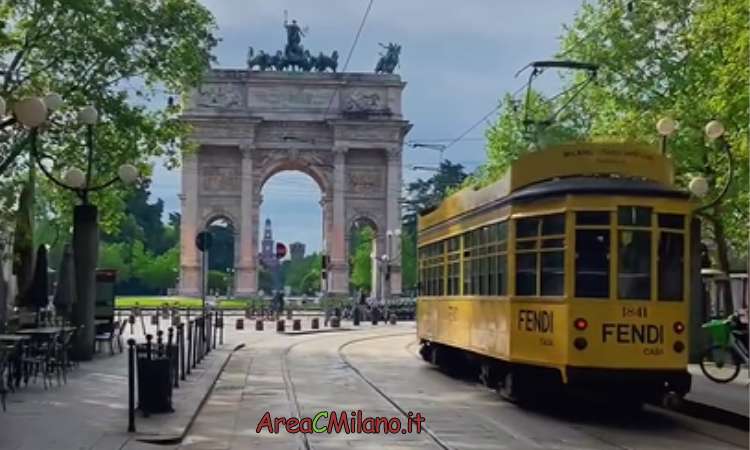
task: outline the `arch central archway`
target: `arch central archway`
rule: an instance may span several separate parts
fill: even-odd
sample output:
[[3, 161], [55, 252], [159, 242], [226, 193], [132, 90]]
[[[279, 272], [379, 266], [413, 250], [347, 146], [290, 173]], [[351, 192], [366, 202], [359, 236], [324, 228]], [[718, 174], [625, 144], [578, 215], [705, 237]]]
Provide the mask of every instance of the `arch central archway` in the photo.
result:
[[[320, 200], [322, 196], [320, 181], [317, 181], [305, 171], [290, 169], [298, 165], [282, 165], [283, 170], [273, 170], [271, 175], [261, 179], [260, 226], [258, 231], [259, 249], [256, 261], [258, 269], [258, 291], [268, 294], [289, 287], [293, 293], [316, 292], [320, 291], [321, 279], [313, 277], [307, 283], [307, 287], [302, 289], [300, 271], [310, 272], [314, 263], [320, 261], [320, 251], [325, 238], [323, 221], [324, 217]], [[287, 256], [281, 260], [276, 257], [276, 246], [279, 242], [285, 244], [288, 251]]]
[[[202, 86], [190, 95], [182, 120], [191, 126], [191, 138], [199, 150], [183, 154], [182, 184], [181, 271], [180, 290], [183, 295], [198, 295], [200, 283], [200, 258], [194, 244], [195, 237], [211, 216], [226, 216], [232, 220], [238, 235], [235, 272], [237, 297], [255, 296], [258, 289], [258, 235], [261, 224], [259, 214], [263, 184], [278, 172], [293, 170], [307, 174], [318, 184], [321, 194], [323, 248], [329, 257], [325, 285], [330, 294], [349, 294], [348, 240], [352, 221], [365, 216], [376, 225], [378, 242], [382, 242], [386, 232], [400, 227], [401, 153], [404, 137], [411, 126], [401, 115], [401, 96], [404, 84], [397, 75], [379, 74], [257, 72], [216, 69], [207, 75]], [[400, 263], [391, 265], [390, 293], [400, 293]]]

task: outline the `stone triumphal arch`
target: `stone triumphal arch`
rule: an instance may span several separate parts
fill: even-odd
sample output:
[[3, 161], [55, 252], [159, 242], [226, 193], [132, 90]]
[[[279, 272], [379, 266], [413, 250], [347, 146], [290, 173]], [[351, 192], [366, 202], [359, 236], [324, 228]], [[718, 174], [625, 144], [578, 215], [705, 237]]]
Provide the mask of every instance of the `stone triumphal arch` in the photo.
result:
[[[410, 125], [402, 116], [401, 97], [405, 84], [396, 74], [328, 73], [234, 70], [212, 70], [199, 88], [191, 94], [182, 119], [192, 127], [191, 136], [197, 150], [183, 154], [181, 208], [181, 263], [180, 292], [185, 295], [198, 295], [200, 291], [200, 255], [194, 244], [195, 235], [218, 217], [230, 221], [235, 231], [235, 292], [239, 297], [257, 293], [259, 211], [262, 185], [275, 173], [286, 170], [297, 170], [312, 176], [322, 191], [323, 242], [330, 259], [327, 282], [328, 292], [340, 294], [348, 292], [348, 245], [353, 224], [363, 218], [376, 226], [376, 248], [385, 249], [387, 230], [400, 228], [399, 198], [402, 180], [402, 144]], [[389, 286], [393, 294], [401, 291], [400, 261], [393, 261]]]

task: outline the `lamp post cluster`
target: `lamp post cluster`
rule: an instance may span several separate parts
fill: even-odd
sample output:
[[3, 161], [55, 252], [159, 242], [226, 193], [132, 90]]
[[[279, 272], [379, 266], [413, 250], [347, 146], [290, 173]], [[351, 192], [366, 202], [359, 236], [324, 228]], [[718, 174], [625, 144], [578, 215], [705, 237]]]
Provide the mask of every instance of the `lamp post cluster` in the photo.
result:
[[[731, 184], [734, 173], [734, 162], [731, 150], [731, 147], [725, 137], [725, 129], [722, 123], [717, 120], [711, 120], [704, 126], [704, 133], [709, 142], [717, 142], [727, 158], [728, 166], [728, 175], [726, 183], [718, 195], [711, 201], [697, 208], [695, 212], [698, 213], [714, 206], [726, 195]], [[661, 152], [666, 154], [668, 138], [676, 132], [678, 128], [677, 122], [671, 118], [666, 117], [659, 120], [656, 125], [656, 128], [661, 137]], [[691, 178], [688, 185], [688, 189], [696, 198], [703, 199], [708, 195], [710, 189], [708, 180], [702, 175], [698, 175]]]
[[[38, 139], [42, 126], [51, 124], [50, 115], [66, 106], [64, 100], [58, 93], [51, 93], [43, 97], [27, 97], [14, 103], [12, 109], [12, 117], [2, 120], [3, 125], [10, 125], [17, 122], [29, 130], [30, 158], [32, 172], [35, 164], [49, 180], [61, 188], [74, 192], [80, 200], [80, 204], [75, 206], [73, 221], [73, 251], [77, 297], [73, 309], [73, 323], [80, 328], [73, 346], [74, 356], [80, 360], [89, 360], [93, 357], [95, 329], [94, 325], [96, 288], [95, 273], [98, 256], [99, 235], [98, 226], [98, 209], [90, 203], [90, 193], [103, 190], [118, 182], [129, 185], [137, 181], [139, 175], [137, 168], [130, 164], [124, 164], [119, 167], [116, 176], [101, 184], [93, 184], [94, 174], [94, 129], [99, 120], [98, 111], [92, 106], [84, 107], [77, 112], [77, 123], [86, 128], [86, 139], [85, 148], [86, 154], [85, 169], [70, 167], [59, 180], [42, 162], [50, 157], [39, 149]], [[6, 118], [6, 101], [0, 97], [0, 118]]]

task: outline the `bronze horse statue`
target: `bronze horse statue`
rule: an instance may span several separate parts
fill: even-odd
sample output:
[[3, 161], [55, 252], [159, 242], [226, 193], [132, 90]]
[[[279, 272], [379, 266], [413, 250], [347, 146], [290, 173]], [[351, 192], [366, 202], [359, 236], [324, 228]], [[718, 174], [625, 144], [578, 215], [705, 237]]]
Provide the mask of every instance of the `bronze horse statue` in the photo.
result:
[[379, 45], [387, 51], [384, 56], [381, 52], [381, 58], [379, 59], [375, 69], [375, 73], [383, 73], [392, 74], [399, 63], [399, 59], [401, 48], [400, 44], [390, 43], [386, 46], [381, 43]]

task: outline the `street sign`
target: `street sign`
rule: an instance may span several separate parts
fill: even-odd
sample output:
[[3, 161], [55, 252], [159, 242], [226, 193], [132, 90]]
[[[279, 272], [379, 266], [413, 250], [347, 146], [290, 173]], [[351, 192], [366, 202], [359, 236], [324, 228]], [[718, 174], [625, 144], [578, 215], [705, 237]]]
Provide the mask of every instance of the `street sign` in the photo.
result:
[[278, 242], [277, 244], [276, 242], [276, 256], [278, 259], [282, 259], [286, 256], [287, 252], [287, 250], [286, 246], [282, 243]]
[[201, 231], [196, 237], [195, 242], [196, 246], [200, 251], [204, 252], [210, 249], [212, 245], [212, 241], [213, 239], [211, 233], [207, 231]]

